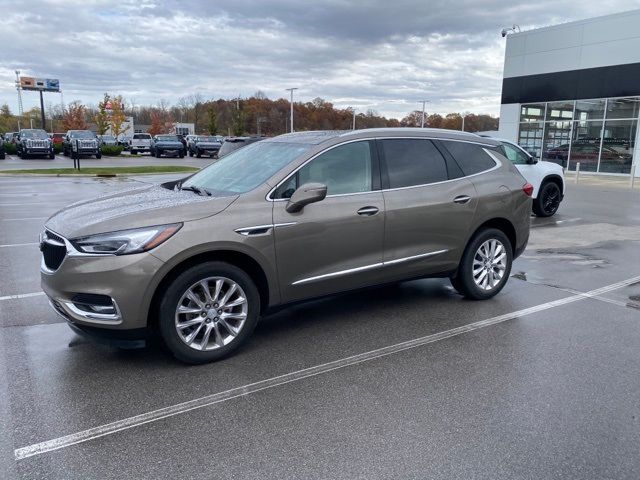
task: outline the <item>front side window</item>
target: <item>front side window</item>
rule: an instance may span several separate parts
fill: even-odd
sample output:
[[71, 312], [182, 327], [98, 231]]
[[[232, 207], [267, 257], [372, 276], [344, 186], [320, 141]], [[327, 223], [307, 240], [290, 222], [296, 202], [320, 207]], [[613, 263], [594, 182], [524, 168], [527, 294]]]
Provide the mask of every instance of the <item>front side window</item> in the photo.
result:
[[447, 166], [444, 158], [430, 140], [414, 139], [386, 139], [381, 141], [389, 182], [389, 188], [397, 188], [435, 183], [448, 180]]
[[327, 186], [327, 195], [349, 194], [373, 191], [373, 166], [370, 143], [369, 141], [359, 141], [338, 146], [323, 153], [299, 169], [297, 173], [285, 181], [275, 192], [274, 198], [289, 198], [298, 187], [307, 183], [321, 183]]
[[502, 143], [503, 150], [506, 157], [515, 165], [523, 165], [528, 163], [529, 157], [523, 152], [518, 148], [511, 144], [504, 142], [506, 143]]
[[457, 141], [444, 141], [442, 142], [454, 158], [466, 176], [483, 172], [494, 168], [496, 165], [495, 161], [485, 152], [482, 146], [477, 144]]

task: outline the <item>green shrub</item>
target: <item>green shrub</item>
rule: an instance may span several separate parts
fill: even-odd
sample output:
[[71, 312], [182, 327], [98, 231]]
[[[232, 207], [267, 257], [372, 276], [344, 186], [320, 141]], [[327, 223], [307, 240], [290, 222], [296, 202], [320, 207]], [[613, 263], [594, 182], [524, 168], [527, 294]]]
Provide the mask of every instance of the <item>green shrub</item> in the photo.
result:
[[101, 148], [101, 153], [106, 156], [119, 156], [123, 150], [123, 146], [109, 145], [102, 145]]
[[14, 155], [17, 153], [17, 149], [15, 144], [9, 142], [5, 142], [4, 144], [5, 148], [5, 153]]
[[63, 144], [54, 144], [53, 146], [54, 152], [55, 154], [59, 154], [62, 153], [63, 146], [61, 145]]

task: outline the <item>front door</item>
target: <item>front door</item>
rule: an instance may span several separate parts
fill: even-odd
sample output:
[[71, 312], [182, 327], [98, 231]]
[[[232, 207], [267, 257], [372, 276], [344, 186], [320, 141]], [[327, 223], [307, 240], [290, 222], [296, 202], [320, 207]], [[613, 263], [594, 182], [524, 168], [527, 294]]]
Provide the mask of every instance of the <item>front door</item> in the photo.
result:
[[[372, 274], [382, 266], [384, 223], [384, 202], [380, 187], [379, 169], [373, 141], [356, 141], [332, 147], [307, 163], [281, 185], [274, 193], [274, 203], [273, 218], [277, 261], [282, 301], [287, 302], [361, 287], [372, 283]], [[324, 200], [305, 206], [300, 212], [290, 213], [286, 211], [288, 199], [297, 187], [313, 181], [327, 185], [327, 196]]]

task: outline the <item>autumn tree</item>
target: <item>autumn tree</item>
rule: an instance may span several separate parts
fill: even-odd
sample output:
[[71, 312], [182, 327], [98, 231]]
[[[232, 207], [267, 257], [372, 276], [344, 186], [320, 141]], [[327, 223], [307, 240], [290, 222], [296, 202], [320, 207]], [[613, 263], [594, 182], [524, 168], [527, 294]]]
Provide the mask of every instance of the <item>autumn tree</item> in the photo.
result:
[[401, 126], [406, 127], [420, 127], [422, 123], [422, 112], [418, 110], [414, 110], [403, 118], [400, 122]]
[[14, 121], [13, 116], [7, 103], [4, 103], [0, 108], [0, 133], [3, 134], [13, 130], [14, 125]]
[[211, 135], [216, 135], [218, 129], [217, 120], [217, 111], [214, 103], [209, 103], [207, 107], [207, 117], [208, 123], [207, 121], [208, 133]]
[[111, 127], [111, 134], [117, 138], [124, 132], [123, 125], [126, 121], [126, 116], [124, 112], [124, 104], [122, 96], [118, 95], [119, 96], [114, 96], [111, 100], [111, 113], [109, 118], [109, 122]]
[[107, 111], [107, 107], [110, 101], [110, 95], [106, 92], [102, 101], [98, 105], [98, 110], [94, 116], [94, 120], [96, 124], [97, 130], [98, 135], [105, 135], [109, 129], [110, 123], [109, 115]]
[[81, 102], [76, 100], [70, 103], [65, 110], [63, 117], [63, 125], [65, 130], [87, 130], [86, 115], [86, 107]]

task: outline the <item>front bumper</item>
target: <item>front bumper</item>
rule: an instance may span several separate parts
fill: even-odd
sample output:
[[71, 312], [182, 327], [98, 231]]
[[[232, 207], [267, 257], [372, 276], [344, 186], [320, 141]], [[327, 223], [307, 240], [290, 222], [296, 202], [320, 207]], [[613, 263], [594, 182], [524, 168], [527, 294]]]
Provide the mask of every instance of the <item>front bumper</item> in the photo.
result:
[[[93, 255], [79, 254], [68, 247], [66, 256], [58, 268], [52, 272], [43, 262], [41, 268], [41, 285], [55, 311], [76, 327], [114, 331], [140, 330], [146, 328], [149, 305], [143, 301], [154, 277], [164, 263], [149, 253], [116, 256], [112, 255]], [[94, 307], [88, 309], [90, 302], [85, 298], [111, 298], [113, 309], [103, 307], [109, 303], [95, 301]]]
[[23, 153], [29, 155], [48, 155], [54, 152], [52, 148], [29, 147], [24, 147], [26, 148], [23, 148]]

